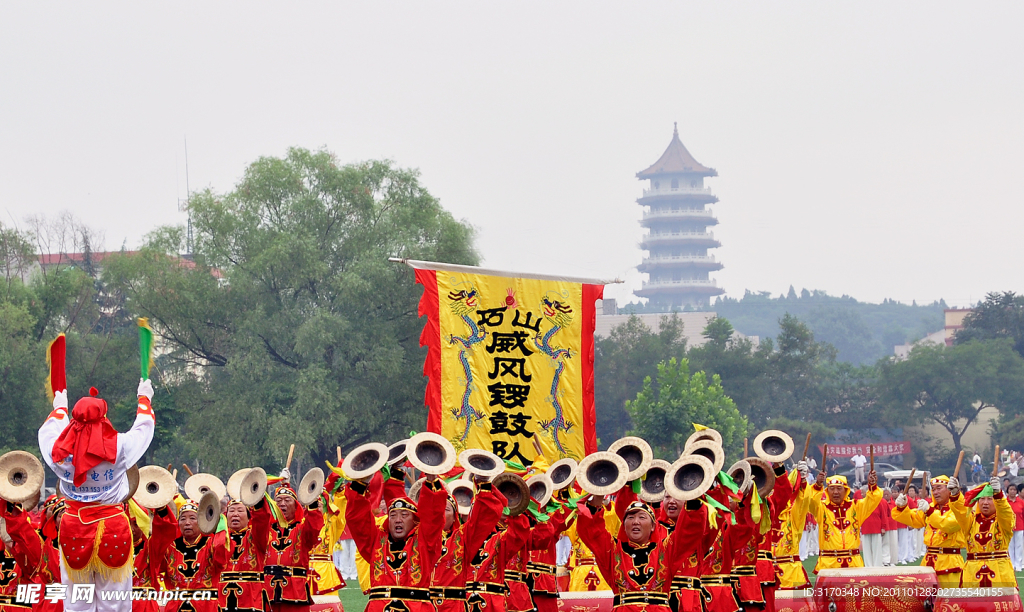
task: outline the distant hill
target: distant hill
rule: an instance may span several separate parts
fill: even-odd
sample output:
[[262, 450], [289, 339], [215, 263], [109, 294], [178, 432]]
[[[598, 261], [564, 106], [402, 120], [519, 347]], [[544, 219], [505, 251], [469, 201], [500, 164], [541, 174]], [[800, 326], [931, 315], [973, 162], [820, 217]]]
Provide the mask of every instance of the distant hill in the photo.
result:
[[[945, 302], [941, 300], [928, 305], [903, 304], [888, 299], [879, 304], [860, 302], [849, 296], [836, 297], [819, 290], [811, 291], [804, 289], [798, 294], [791, 286], [788, 294], [773, 298], [769, 292], [747, 292], [742, 299], [720, 298], [710, 309], [731, 322], [734, 328], [746, 335], [754, 335], [764, 338], [774, 338], [778, 331], [778, 320], [788, 312], [808, 324], [818, 340], [831, 343], [837, 348], [839, 360], [859, 364], [871, 363], [884, 356], [892, 355], [894, 346], [918, 339], [943, 327]], [[621, 313], [654, 312], [638, 304], [629, 304], [620, 309]]]

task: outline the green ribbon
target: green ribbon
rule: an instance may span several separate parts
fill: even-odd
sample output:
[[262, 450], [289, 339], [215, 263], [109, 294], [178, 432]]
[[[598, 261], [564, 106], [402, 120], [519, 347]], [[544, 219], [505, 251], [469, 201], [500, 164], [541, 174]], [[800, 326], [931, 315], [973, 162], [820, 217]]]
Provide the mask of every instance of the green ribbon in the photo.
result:
[[724, 472], [719, 472], [718, 477], [719, 482], [724, 486], [729, 489], [734, 493], [738, 493], [739, 487], [731, 477], [731, 476]]
[[633, 493], [637, 495], [641, 494], [642, 486], [642, 482], [640, 479], [636, 479], [631, 481], [630, 485]]
[[528, 510], [533, 517], [539, 522], [547, 522], [548, 516], [540, 511], [535, 500], [531, 499], [528, 505]]
[[519, 463], [515, 461], [506, 459], [504, 462], [506, 467], [510, 468], [515, 471], [525, 471], [526, 467]]
[[383, 474], [383, 479], [386, 483], [391, 477], [391, 468], [386, 462], [381, 469], [381, 473]]

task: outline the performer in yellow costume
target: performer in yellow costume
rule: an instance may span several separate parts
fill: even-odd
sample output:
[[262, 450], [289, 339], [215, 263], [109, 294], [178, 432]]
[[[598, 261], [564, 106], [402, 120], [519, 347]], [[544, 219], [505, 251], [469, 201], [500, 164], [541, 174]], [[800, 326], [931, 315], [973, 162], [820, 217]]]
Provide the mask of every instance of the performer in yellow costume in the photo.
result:
[[[827, 568], [864, 567], [860, 551], [860, 536], [861, 524], [875, 509], [881, 502], [883, 493], [877, 486], [877, 475], [873, 469], [868, 476], [868, 491], [864, 498], [855, 501], [850, 498], [850, 489], [844, 476], [832, 476], [827, 479], [827, 490], [824, 471], [819, 472], [815, 485], [811, 487], [808, 503], [809, 512], [816, 520], [819, 526], [819, 558], [814, 572]], [[827, 492], [826, 499], [822, 500], [822, 491]]]
[[[959, 499], [950, 502], [950, 506], [962, 531], [966, 536], [967, 546], [967, 559], [962, 576], [962, 588], [989, 587], [1017, 587], [1014, 571], [1008, 555], [1008, 547], [1012, 538], [1017, 516], [1001, 492], [999, 478], [992, 478], [989, 482], [965, 493], [962, 503]], [[977, 509], [971, 510], [976, 503]]]
[[340, 468], [333, 468], [325, 483], [324, 525], [320, 533], [320, 542], [310, 551], [310, 568], [316, 581], [312, 585], [312, 595], [322, 595], [335, 592], [346, 585], [334, 563], [332, 554], [334, 545], [344, 532], [346, 523], [345, 514], [347, 503], [343, 488], [339, 486], [341, 475]]
[[806, 482], [807, 466], [802, 460], [788, 476], [794, 484], [794, 493], [788, 504], [778, 515], [777, 524], [773, 521], [773, 553], [775, 560], [779, 589], [801, 589], [810, 586], [809, 580], [800, 558], [800, 543], [804, 531], [810, 497], [813, 490]]
[[934, 567], [941, 588], [959, 588], [964, 563], [961, 551], [965, 546], [964, 535], [949, 505], [954, 501], [959, 502], [960, 494], [958, 479], [942, 475], [931, 479], [932, 495], [932, 504], [920, 499], [918, 509], [907, 509], [908, 501], [904, 494], [899, 495], [891, 515], [896, 521], [915, 529], [924, 528], [924, 542], [926, 546], [926, 554], [920, 565]]

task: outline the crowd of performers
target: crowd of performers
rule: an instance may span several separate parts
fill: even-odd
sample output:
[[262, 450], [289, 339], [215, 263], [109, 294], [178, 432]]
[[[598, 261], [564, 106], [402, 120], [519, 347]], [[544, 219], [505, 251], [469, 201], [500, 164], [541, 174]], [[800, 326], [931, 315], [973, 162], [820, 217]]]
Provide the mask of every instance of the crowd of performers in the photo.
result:
[[[220, 528], [210, 528], [206, 499], [188, 499], [176, 493], [163, 507], [143, 507], [133, 499], [128, 473], [149, 447], [155, 424], [151, 384], [145, 379], [139, 384], [137, 417], [128, 433], [117, 433], [106, 417], [107, 404], [93, 393], [69, 410], [66, 392], [54, 395], [53, 409], [38, 433], [42, 457], [59, 481], [59, 494], [45, 501], [44, 511], [35, 523], [18, 501], [1, 501], [3, 552], [0, 562], [0, 610], [157, 610], [156, 600], [45, 598], [54, 585], [92, 584], [99, 591], [214, 593], [211, 599], [168, 600], [166, 612], [295, 612], [311, 607], [316, 596], [333, 593], [346, 584], [331, 561], [331, 548], [347, 528], [359, 551], [370, 612], [553, 612], [557, 609], [556, 543], [563, 534], [572, 541], [570, 590], [611, 591], [620, 612], [728, 612], [775, 609], [775, 591], [810, 586], [799, 551], [808, 516], [818, 525], [818, 569], [862, 567], [861, 530], [884, 496], [871, 470], [866, 493], [854, 500], [844, 477], [820, 474], [812, 481], [803, 460], [788, 472], [782, 463], [792, 454], [792, 440], [777, 431], [787, 449], [741, 460], [725, 471], [721, 437], [712, 429], [697, 430], [677, 463], [656, 469], [646, 442], [633, 438], [619, 442], [620, 452], [594, 453], [578, 464], [570, 459], [549, 463], [541, 454], [528, 469], [509, 465], [486, 451], [463, 451], [457, 467], [453, 450], [440, 436], [419, 433], [396, 460], [382, 444], [359, 448], [310, 491], [253, 470], [263, 481], [255, 498], [237, 484], [228, 487]], [[891, 518], [923, 533], [925, 564], [934, 568], [942, 587], [1017, 586], [1007, 551], [1014, 529], [1014, 516], [996, 481], [962, 493], [955, 477], [931, 478], [932, 498], [915, 501], [901, 492], [894, 501]], [[41, 585], [39, 601], [25, 604], [16, 594], [27, 585]], [[423, 474], [410, 488], [414, 469]]]

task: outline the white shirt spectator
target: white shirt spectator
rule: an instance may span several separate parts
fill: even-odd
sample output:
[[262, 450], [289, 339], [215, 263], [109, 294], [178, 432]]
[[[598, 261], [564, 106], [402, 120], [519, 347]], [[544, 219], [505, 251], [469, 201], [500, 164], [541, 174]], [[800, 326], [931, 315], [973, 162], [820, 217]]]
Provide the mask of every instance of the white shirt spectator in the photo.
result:
[[863, 468], [867, 464], [868, 460], [863, 454], [859, 454], [851, 458], [856, 468]]

